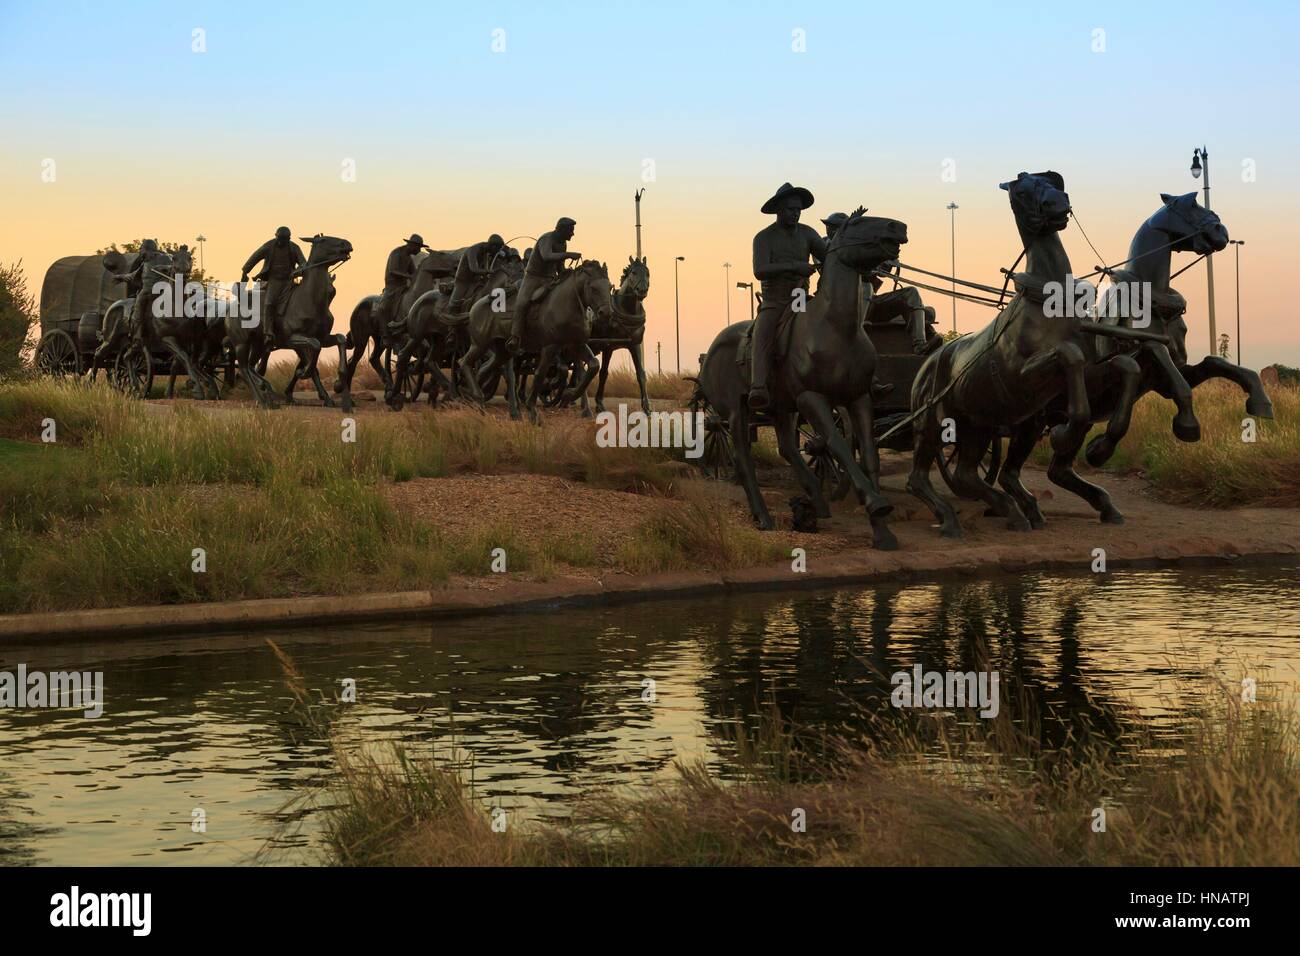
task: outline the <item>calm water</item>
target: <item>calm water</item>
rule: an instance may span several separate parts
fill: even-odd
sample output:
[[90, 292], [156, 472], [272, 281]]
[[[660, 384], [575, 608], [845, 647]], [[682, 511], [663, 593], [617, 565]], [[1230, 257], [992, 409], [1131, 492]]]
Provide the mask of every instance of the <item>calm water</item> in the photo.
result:
[[[889, 694], [888, 674], [921, 663], [928, 669], [971, 669], [986, 655], [1003, 677], [1023, 683], [1031, 707], [1043, 714], [1086, 719], [1122, 744], [1136, 713], [1173, 733], [1191, 681], [1206, 670], [1235, 683], [1244, 672], [1293, 692], [1300, 681], [1300, 589], [1295, 568], [1127, 572], [1102, 578], [1047, 575], [709, 599], [435, 624], [286, 631], [271, 635], [291, 654], [309, 686], [333, 697], [346, 677], [356, 681], [358, 700], [342, 712], [337, 727], [356, 744], [399, 739], [423, 753], [449, 754], [453, 744], [472, 759], [474, 780], [493, 803], [531, 813], [564, 813], [566, 801], [595, 787], [633, 788], [671, 777], [677, 759], [704, 760], [725, 775], [732, 767], [727, 725], [776, 703], [784, 715], [809, 728], [837, 727]], [[73, 710], [0, 710], [0, 862], [244, 864], [273, 837], [274, 862], [305, 862], [318, 858], [314, 808], [301, 813], [292, 833], [284, 831], [285, 805], [329, 777], [322, 748], [295, 733], [280, 667], [261, 638], [204, 636], [191, 639], [0, 649], [0, 668], [103, 670], [106, 714], [92, 721]], [[207, 833], [190, 832], [193, 808], [206, 811]], [[657, 702], [642, 701], [644, 680], [654, 680]]]

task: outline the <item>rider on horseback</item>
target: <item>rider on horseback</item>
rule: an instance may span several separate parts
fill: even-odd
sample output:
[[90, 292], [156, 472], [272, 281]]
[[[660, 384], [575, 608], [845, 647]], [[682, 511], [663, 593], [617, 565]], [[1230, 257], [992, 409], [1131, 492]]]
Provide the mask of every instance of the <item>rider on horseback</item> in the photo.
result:
[[306, 264], [306, 260], [300, 247], [290, 239], [292, 231], [286, 226], [277, 227], [274, 238], [264, 243], [255, 250], [244, 264], [241, 271], [241, 283], [248, 283], [251, 270], [261, 261], [264, 267], [256, 278], [267, 283], [266, 300], [262, 310], [262, 336], [269, 338], [272, 334], [274, 316], [283, 315], [291, 290], [294, 270]]
[[459, 313], [464, 307], [465, 300], [475, 288], [481, 284], [490, 273], [494, 257], [504, 248], [504, 240], [499, 234], [492, 234], [488, 240], [471, 245], [462, 254], [457, 265], [452, 292], [447, 307], [450, 313]]
[[116, 281], [126, 283], [126, 297], [133, 301], [126, 313], [127, 328], [134, 329], [139, 327], [138, 305], [146, 277], [145, 270], [149, 260], [160, 252], [155, 239], [144, 239], [140, 245], [135, 263], [132, 269], [116, 276]]
[[581, 258], [581, 253], [567, 251], [567, 241], [573, 237], [576, 223], [573, 219], [562, 217], [557, 222], [554, 230], [543, 234], [536, 243], [527, 259], [524, 276], [516, 302], [511, 333], [506, 346], [509, 351], [518, 351], [527, 327], [527, 319], [532, 310], [533, 299], [538, 291], [547, 288], [559, 273], [565, 260], [577, 260]]
[[752, 410], [766, 410], [771, 400], [766, 381], [771, 369], [773, 344], [778, 321], [788, 307], [797, 289], [808, 289], [808, 279], [817, 269], [809, 260], [810, 256], [821, 262], [827, 251], [826, 241], [811, 227], [799, 223], [800, 212], [813, 204], [814, 198], [810, 191], [787, 182], [760, 209], [765, 214], [776, 214], [777, 221], [756, 234], [753, 244], [753, 275], [761, 281], [762, 303], [753, 326], [753, 346], [751, 364], [751, 385], [747, 402]]
[[422, 249], [429, 249], [419, 234], [413, 233], [404, 243], [390, 252], [385, 267], [385, 285], [375, 309], [376, 328], [387, 328], [391, 335], [404, 329], [406, 316], [397, 314], [401, 300], [414, 279], [415, 273], [414, 256]]

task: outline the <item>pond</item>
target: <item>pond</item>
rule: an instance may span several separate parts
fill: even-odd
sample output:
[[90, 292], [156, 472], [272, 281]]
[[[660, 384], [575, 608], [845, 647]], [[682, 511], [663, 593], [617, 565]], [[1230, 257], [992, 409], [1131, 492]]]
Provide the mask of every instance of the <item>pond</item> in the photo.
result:
[[[309, 687], [332, 699], [355, 681], [356, 701], [338, 707], [337, 730], [351, 745], [401, 740], [414, 752], [466, 757], [477, 791], [492, 803], [529, 814], [563, 814], [576, 796], [610, 786], [625, 792], [673, 777], [675, 761], [702, 761], [723, 777], [734, 770], [733, 722], [772, 708], [804, 728], [836, 730], [890, 696], [890, 674], [912, 668], [973, 670], [986, 658], [1043, 719], [1084, 720], [1122, 742], [1140, 716], [1175, 743], [1181, 718], [1193, 704], [1187, 688], [1205, 672], [1238, 686], [1243, 675], [1293, 696], [1300, 676], [1300, 585], [1290, 566], [1129, 571], [1095, 577], [1043, 574], [708, 598], [420, 624], [376, 625], [0, 649], [0, 669], [103, 671], [104, 714], [91, 720], [75, 709], [0, 709], [0, 864], [240, 864], [253, 862], [304, 863], [320, 860], [318, 786], [331, 778], [328, 752], [294, 726], [283, 671], [264, 639], [270, 636], [290, 655]], [[195, 809], [206, 817], [206, 833], [190, 828]]]

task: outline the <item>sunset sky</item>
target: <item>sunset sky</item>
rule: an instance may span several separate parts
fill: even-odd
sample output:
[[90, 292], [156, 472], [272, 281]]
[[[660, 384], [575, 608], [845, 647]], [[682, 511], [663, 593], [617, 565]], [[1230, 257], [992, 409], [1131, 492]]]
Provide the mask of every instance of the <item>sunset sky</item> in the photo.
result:
[[[680, 255], [681, 363], [690, 369], [726, 319], [747, 317], [751, 238], [768, 221], [759, 206], [786, 179], [809, 187], [817, 198], [805, 222], [861, 204], [910, 226], [904, 260], [943, 273], [950, 263], [948, 202], [956, 201], [956, 271], [965, 278], [994, 283], [1020, 250], [1002, 182], [1024, 169], [1061, 171], [1080, 222], [1108, 262], [1122, 261], [1133, 232], [1167, 194], [1201, 188], [1188, 171], [1194, 145], [1210, 148], [1212, 206], [1241, 240], [1243, 362], [1300, 364], [1300, 335], [1289, 277], [1295, 276], [1300, 194], [1296, 177], [1299, 7], [1295, 2], [1241, 3], [876, 3], [320, 3], [54, 4], [0, 1], [0, 262], [23, 261], [34, 293], [52, 260], [145, 235], [180, 242], [205, 234], [205, 267], [225, 281], [277, 225], [348, 238], [357, 252], [337, 273], [336, 319], [343, 327], [357, 299], [380, 289], [385, 255], [414, 229], [436, 248], [455, 248], [489, 235], [536, 236], [565, 214], [579, 223], [572, 248], [609, 263], [613, 278], [634, 248], [633, 193], [643, 185], [644, 244], [652, 274], [647, 351], [662, 341], [664, 370], [675, 367], [673, 258]], [[1204, 265], [1182, 275], [1193, 356], [1208, 350]], [[1235, 272], [1230, 252], [1216, 256], [1218, 325], [1235, 338]], [[1097, 259], [1073, 224], [1063, 236], [1078, 274], [1091, 271]], [[980, 306], [958, 305], [958, 329], [972, 332], [991, 318]], [[927, 293], [948, 328], [950, 300]]]

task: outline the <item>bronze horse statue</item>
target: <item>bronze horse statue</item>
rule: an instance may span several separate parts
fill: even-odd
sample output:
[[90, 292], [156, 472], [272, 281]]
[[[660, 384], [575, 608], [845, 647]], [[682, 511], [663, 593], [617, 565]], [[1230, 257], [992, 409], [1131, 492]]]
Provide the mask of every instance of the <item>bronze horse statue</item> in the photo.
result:
[[[324, 405], [333, 407], [334, 403], [321, 382], [317, 364], [323, 341], [331, 335], [339, 351], [340, 371], [346, 358], [344, 335], [332, 333], [333, 319], [329, 306], [335, 292], [330, 267], [348, 261], [354, 248], [344, 239], [319, 234], [313, 237], [299, 239], [313, 247], [305, 265], [294, 270], [294, 277], [303, 279], [291, 289], [283, 314], [275, 317], [270, 341], [262, 334], [262, 315], [246, 317], [236, 312], [227, 316], [225, 321], [226, 337], [231, 343], [237, 363], [250, 389], [261, 405], [271, 407], [276, 404], [273, 387], [255, 367], [264, 354], [274, 348], [290, 348], [298, 354], [300, 360], [283, 394], [287, 403], [294, 404], [293, 392], [299, 378], [310, 377]], [[350, 396], [344, 394], [343, 409], [350, 411], [352, 407]]]
[[[414, 373], [428, 372], [430, 376], [429, 405], [435, 405], [440, 390], [445, 390], [451, 399], [460, 399], [458, 381], [462, 358], [470, 349], [469, 310], [455, 315], [448, 311], [451, 293], [449, 289], [436, 287], [416, 297], [405, 317], [405, 342], [398, 354], [391, 396], [387, 396], [390, 405], [400, 406], [408, 376]], [[489, 272], [466, 297], [471, 304], [484, 295], [490, 296], [499, 288], [498, 298], [502, 303], [523, 276], [523, 262], [517, 250], [505, 245], [493, 258], [489, 265]], [[449, 376], [442, 373], [444, 364], [449, 368]], [[411, 361], [413, 356], [417, 359], [413, 367]]]
[[[646, 259], [629, 257], [629, 263], [623, 270], [618, 287], [612, 295], [611, 312], [607, 318], [602, 317], [592, 324], [592, 343], [598, 345], [601, 363], [595, 396], [596, 411], [606, 411], [603, 400], [613, 354], [619, 349], [625, 348], [629, 351], [638, 384], [642, 411], [649, 415], [651, 410], [646, 384], [643, 349], [646, 315], [643, 304], [648, 294], [650, 277]], [[586, 394], [582, 395], [585, 410]]]
[[[1274, 411], [1257, 374], [1214, 355], [1193, 366], [1187, 365], [1185, 299], [1170, 286], [1172, 252], [1190, 252], [1205, 256], [1226, 248], [1229, 233], [1215, 213], [1197, 204], [1195, 192], [1179, 196], [1161, 195], [1162, 206], [1141, 224], [1130, 243], [1124, 270], [1106, 269], [1112, 283], [1099, 304], [1099, 322], [1147, 329], [1164, 340], [1113, 343], [1106, 336], [1086, 335], [1090, 363], [1086, 373], [1088, 400], [1094, 423], [1110, 418], [1112, 427], [1089, 442], [1084, 457], [1094, 468], [1107, 462], [1127, 429], [1134, 402], [1151, 391], [1175, 402], [1178, 411], [1172, 423], [1172, 433], [1182, 441], [1198, 441], [1201, 431], [1192, 409], [1192, 388], [1209, 377], [1222, 377], [1237, 383], [1247, 395], [1246, 410], [1249, 415], [1272, 419]], [[1059, 397], [1041, 413], [1014, 429], [999, 482], [1017, 501], [1035, 528], [1045, 523], [1035, 498], [1020, 482], [1020, 471], [1044, 429], [1060, 421], [1065, 409]], [[1098, 512], [1101, 522], [1121, 524], [1123, 517], [1104, 490], [1073, 474], [1072, 461], [1059, 461], [1057, 452], [1048, 471], [1049, 479], [1083, 498]]]
[[[954, 339], [926, 357], [913, 383], [911, 399], [914, 436], [913, 466], [906, 487], [936, 514], [944, 537], [961, 537], [956, 511], [930, 484], [930, 470], [942, 448], [945, 432], [953, 432], [957, 460], [952, 476], [954, 489], [961, 496], [982, 500], [1014, 530], [1027, 531], [1032, 526], [1014, 497], [984, 483], [977, 468], [998, 427], [1013, 427], [1033, 418], [1064, 392], [1063, 420], [1051, 429], [1051, 443], [1059, 461], [1072, 461], [1087, 435], [1091, 420], [1085, 376], [1088, 362], [1083, 345], [1080, 321], [1055, 315], [1045, 306], [1053, 283], [1059, 288], [1072, 286], [1074, 276], [1059, 234], [1068, 224], [1071, 208], [1061, 175], [1050, 171], [1032, 175], [1024, 173], [1004, 184], [1023, 245], [1026, 272], [1013, 275], [1018, 291], [1004, 310], [980, 332]], [[1058, 468], [1058, 483], [1070, 481]]]
[[[345, 407], [351, 408], [350, 390], [355, 371], [369, 346], [370, 350], [369, 360], [384, 385], [386, 399], [391, 402], [394, 391], [394, 383], [389, 371], [387, 359], [397, 345], [392, 331], [373, 315], [381, 296], [376, 294], [364, 297], [354, 308], [349, 319], [349, 330], [346, 336], [346, 346], [353, 350], [349, 359], [340, 364], [339, 375], [334, 386], [335, 393], [346, 393]], [[436, 290], [439, 279], [448, 277], [454, 273], [455, 265], [452, 253], [430, 252], [420, 256], [416, 264], [414, 278], [398, 303], [395, 318], [406, 317], [413, 304], [425, 293]]]
[[[536, 405], [539, 383], [548, 378], [554, 365], [563, 358], [571, 357], [583, 366], [579, 379], [564, 394], [565, 400], [572, 401], [584, 392], [598, 370], [596, 357], [587, 344], [593, 323], [611, 314], [611, 289], [605, 265], [593, 260], [586, 260], [563, 271], [548, 288], [545, 297], [534, 310], [520, 352], [537, 354], [538, 358], [526, 401], [530, 421], [539, 421]], [[506, 343], [511, 333], [511, 311], [506, 301], [511, 290], [506, 290], [507, 296], [485, 295], [471, 306], [469, 322], [470, 348], [461, 361], [462, 377], [471, 395], [481, 404], [485, 399], [481, 384], [498, 366], [504, 369], [511, 417], [519, 420], [516, 356], [506, 351]]]
[[[871, 519], [874, 547], [887, 550], [897, 549], [897, 541], [884, 520], [893, 508], [880, 492], [878, 454], [872, 439], [874, 424], [872, 381], [877, 361], [876, 351], [859, 318], [859, 277], [873, 272], [881, 263], [896, 259], [908, 236], [904, 222], [867, 216], [861, 207], [838, 229], [828, 248], [816, 294], [806, 300], [806, 310], [787, 309], [781, 323], [793, 322], [784, 359], [777, 364], [769, 381], [772, 395], [770, 410], [780, 452], [822, 518], [831, 514], [817, 477], [800, 455], [798, 417], [802, 414], [850, 477]], [[767, 530], [775, 527], [758, 487], [750, 446], [751, 412], [747, 403], [749, 377], [747, 368], [738, 364], [737, 356], [753, 322], [743, 320], [719, 332], [706, 354], [698, 381], [711, 406], [728, 422], [733, 442], [735, 466], [759, 529]], [[833, 418], [837, 405], [849, 408], [853, 431], [860, 439], [860, 463]]]

